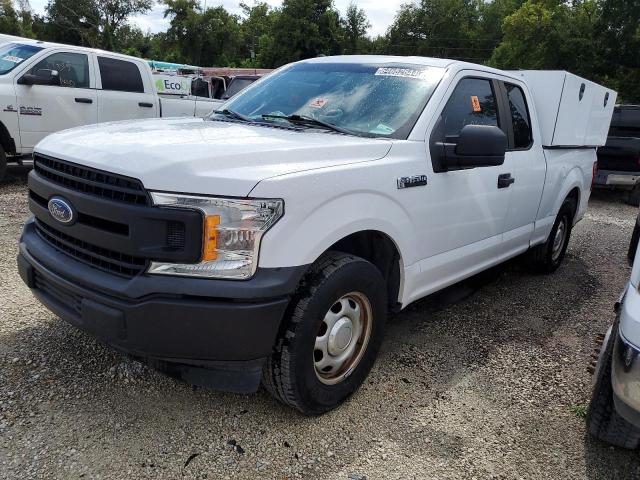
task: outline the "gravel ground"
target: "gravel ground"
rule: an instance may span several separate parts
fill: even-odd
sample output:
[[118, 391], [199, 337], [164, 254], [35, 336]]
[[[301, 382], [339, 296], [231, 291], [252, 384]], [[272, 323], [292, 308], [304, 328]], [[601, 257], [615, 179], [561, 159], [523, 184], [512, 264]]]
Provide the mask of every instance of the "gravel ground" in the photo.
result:
[[612, 307], [630, 274], [625, 257], [636, 211], [610, 195], [596, 194], [585, 219], [575, 228], [565, 263], [554, 276], [531, 276], [517, 259], [462, 286], [414, 304], [391, 321], [380, 358], [364, 386], [342, 408], [318, 418], [306, 418], [274, 401], [266, 392], [245, 396], [194, 389], [127, 359], [56, 318], [36, 302], [18, 276], [15, 265], [16, 244], [26, 216], [26, 168], [14, 168], [0, 187], [0, 477], [13, 479], [124, 478], [266, 478], [355, 479], [640, 478], [640, 459], [637, 454], [604, 445], [587, 437], [581, 412], [590, 398], [590, 379], [586, 370], [595, 335], [605, 330], [613, 318]]

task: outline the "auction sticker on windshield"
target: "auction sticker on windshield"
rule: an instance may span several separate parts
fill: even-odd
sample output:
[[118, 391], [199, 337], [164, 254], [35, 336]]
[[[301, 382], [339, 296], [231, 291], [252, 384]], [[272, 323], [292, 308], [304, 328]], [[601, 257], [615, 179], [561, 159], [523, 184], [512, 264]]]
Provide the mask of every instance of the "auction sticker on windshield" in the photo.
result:
[[23, 61], [25, 59], [18, 57], [9, 55], [2, 57], [2, 60], [8, 61], [14, 63], [19, 63]]

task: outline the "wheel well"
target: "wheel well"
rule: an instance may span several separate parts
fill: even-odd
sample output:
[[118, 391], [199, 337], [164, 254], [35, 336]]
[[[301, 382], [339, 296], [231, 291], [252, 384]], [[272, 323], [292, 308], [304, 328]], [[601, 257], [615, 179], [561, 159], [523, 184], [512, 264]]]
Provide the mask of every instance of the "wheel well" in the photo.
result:
[[580, 191], [578, 187], [574, 187], [569, 193], [566, 198], [568, 200], [572, 200], [573, 209], [572, 214], [574, 219], [578, 208], [580, 200]]
[[16, 148], [15, 143], [11, 137], [9, 132], [4, 124], [0, 121], [0, 145], [4, 150], [6, 154], [11, 155], [16, 155]]
[[399, 309], [398, 299], [401, 280], [400, 262], [401, 257], [395, 244], [390, 237], [379, 231], [368, 230], [354, 233], [340, 240], [332, 245], [329, 249], [351, 254], [358, 256], [367, 260], [377, 267], [381, 273], [387, 284], [388, 302], [389, 309], [393, 311]]

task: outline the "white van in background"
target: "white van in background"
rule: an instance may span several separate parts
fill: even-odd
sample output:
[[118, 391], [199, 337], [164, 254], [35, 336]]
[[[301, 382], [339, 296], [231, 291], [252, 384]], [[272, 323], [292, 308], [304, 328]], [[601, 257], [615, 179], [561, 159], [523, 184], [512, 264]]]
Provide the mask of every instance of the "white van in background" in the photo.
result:
[[150, 66], [142, 59], [100, 50], [31, 40], [21, 40], [0, 44], [0, 179], [4, 176], [7, 161], [18, 161], [30, 154], [37, 143], [50, 133], [77, 126], [121, 120], [181, 116], [204, 116], [223, 102], [212, 99], [192, 96], [171, 96], [158, 93]]

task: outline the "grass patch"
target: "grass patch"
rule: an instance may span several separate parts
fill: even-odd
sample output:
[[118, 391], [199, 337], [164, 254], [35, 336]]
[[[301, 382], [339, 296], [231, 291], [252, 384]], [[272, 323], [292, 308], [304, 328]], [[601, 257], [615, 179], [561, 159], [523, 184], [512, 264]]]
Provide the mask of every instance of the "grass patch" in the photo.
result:
[[578, 405], [574, 405], [570, 407], [571, 412], [575, 414], [577, 417], [582, 418], [586, 418], [588, 405], [584, 404], [580, 404]]

